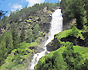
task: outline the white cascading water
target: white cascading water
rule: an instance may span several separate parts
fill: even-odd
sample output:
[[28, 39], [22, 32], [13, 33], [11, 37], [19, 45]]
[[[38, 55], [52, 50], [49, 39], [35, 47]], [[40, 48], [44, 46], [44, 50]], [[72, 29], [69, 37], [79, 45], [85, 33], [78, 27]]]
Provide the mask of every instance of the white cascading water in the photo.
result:
[[57, 9], [52, 15], [51, 27], [50, 30], [49, 35], [49, 39], [46, 41], [45, 46], [50, 42], [52, 42], [50, 41], [54, 39], [54, 35], [62, 31], [63, 27], [63, 20], [62, 16], [61, 9]]
[[44, 49], [42, 52], [34, 54], [33, 59], [31, 63], [31, 65], [29, 69], [34, 70], [34, 66], [36, 65], [40, 58], [44, 56], [45, 55], [47, 55], [45, 54], [50, 52], [48, 51], [47, 50], [46, 45], [50, 42], [52, 42], [50, 41], [54, 39], [54, 35], [62, 31], [63, 21], [61, 10], [62, 9], [57, 9], [52, 15], [51, 27], [50, 30], [48, 38], [49, 38], [45, 43], [44, 45], [46, 46], [42, 48]]

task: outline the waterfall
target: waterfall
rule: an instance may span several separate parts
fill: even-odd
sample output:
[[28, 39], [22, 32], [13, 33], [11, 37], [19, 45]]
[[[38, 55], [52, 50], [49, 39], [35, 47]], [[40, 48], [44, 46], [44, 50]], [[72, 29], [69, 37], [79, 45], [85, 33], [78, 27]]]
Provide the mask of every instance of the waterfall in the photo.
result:
[[49, 39], [46, 41], [45, 46], [50, 42], [52, 42], [50, 41], [54, 39], [54, 35], [62, 31], [63, 27], [62, 29], [63, 23], [62, 25], [63, 20], [62, 16], [61, 9], [57, 9], [52, 15], [51, 27], [50, 30], [49, 35]]
[[54, 35], [62, 31], [63, 22], [62, 24], [63, 20], [61, 10], [62, 9], [57, 9], [52, 15], [51, 27], [50, 30], [49, 34], [48, 39], [45, 43], [44, 45], [45, 45], [43, 48], [44, 50], [42, 52], [34, 54], [33, 59], [31, 63], [31, 65], [29, 69], [34, 70], [34, 66], [36, 65], [40, 58], [44, 56], [45, 55], [47, 55], [45, 54], [50, 52], [48, 51], [47, 50], [46, 46], [49, 42], [52, 42], [50, 41], [54, 39]]

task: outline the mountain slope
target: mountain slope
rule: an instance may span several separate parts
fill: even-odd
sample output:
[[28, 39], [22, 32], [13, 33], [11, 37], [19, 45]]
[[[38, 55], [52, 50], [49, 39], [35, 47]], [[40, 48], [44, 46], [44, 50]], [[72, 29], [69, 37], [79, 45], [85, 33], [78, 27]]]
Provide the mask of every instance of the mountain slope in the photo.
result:
[[87, 64], [88, 58], [88, 51], [87, 53], [88, 49], [87, 47], [88, 45], [88, 26], [87, 13], [88, 15], [87, 9], [88, 11], [87, 4], [88, 6], [87, 2], [86, 4], [87, 0], [61, 0], [60, 6], [61, 6], [60, 8], [62, 9], [63, 19], [64, 31], [61, 32], [55, 35], [54, 38], [47, 46], [48, 51], [52, 51], [52, 52], [45, 56], [40, 59], [38, 63], [35, 67], [35, 70], [88, 70], [88, 62]]
[[40, 4], [35, 4], [34, 6], [30, 7], [26, 7], [20, 10], [21, 11], [11, 12], [11, 13], [9, 17], [3, 16], [5, 17], [1, 20], [0, 21], [1, 25], [0, 23], [0, 70], [21, 70], [19, 69], [24, 70], [26, 68], [28, 68], [29, 63], [30, 65], [31, 58], [33, 55], [34, 54], [40, 49], [39, 47], [39, 43], [44, 41], [47, 33], [48, 33], [50, 25], [51, 18], [52, 12], [56, 9], [57, 5], [57, 3], [55, 4], [44, 3]]

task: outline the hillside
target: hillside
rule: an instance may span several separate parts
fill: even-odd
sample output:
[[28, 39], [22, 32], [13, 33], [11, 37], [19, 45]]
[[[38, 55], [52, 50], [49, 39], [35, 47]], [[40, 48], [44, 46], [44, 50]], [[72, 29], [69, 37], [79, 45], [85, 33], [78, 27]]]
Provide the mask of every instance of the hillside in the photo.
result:
[[[41, 42], [45, 43], [46, 38], [47, 40], [49, 30], [50, 28], [50, 23], [52, 19], [51, 14], [57, 9], [59, 4], [55, 3], [56, 4], [50, 3], [43, 3], [41, 4], [35, 4], [34, 6], [30, 7], [27, 8], [27, 7], [24, 8], [19, 11], [13, 12], [11, 12], [9, 17], [4, 16], [4, 18], [0, 20], [0, 59], [0, 70], [29, 70], [29, 68], [28, 68], [32, 59], [33, 54], [34, 54], [41, 51], [40, 49], [42, 49], [41, 46], [42, 46]], [[41, 58], [40, 59], [35, 67], [35, 70], [88, 70], [88, 4], [88, 0], [61, 0], [60, 5], [61, 11], [62, 9], [63, 23], [63, 31], [55, 35], [54, 34], [54, 39], [48, 44], [46, 45], [47, 49], [50, 53]]]
[[9, 17], [4, 16], [4, 18], [0, 20], [0, 70], [21, 70], [19, 69], [23, 70], [28, 67], [28, 66], [30, 63], [31, 59], [34, 53], [35, 54], [36, 52], [40, 52], [38, 50], [42, 48], [39, 48], [39, 44], [44, 41], [47, 36], [48, 31], [49, 32], [51, 18], [52, 13], [52, 11], [53, 13], [57, 6], [57, 2], [56, 4], [50, 3], [51, 4], [47, 3], [43, 3], [41, 4], [35, 4], [34, 6], [30, 7], [26, 7], [20, 10], [15, 12], [11, 12]]
[[88, 49], [88, 21], [87, 17], [88, 13], [88, 6], [87, 2], [88, 2], [87, 0], [61, 0], [60, 7], [62, 9], [63, 19], [63, 31], [55, 35], [54, 38], [47, 46], [48, 51], [50, 51], [52, 52], [47, 55], [41, 58], [38, 63], [35, 67], [35, 70], [88, 70], [88, 62], [87, 64], [88, 58], [88, 51], [87, 53]]

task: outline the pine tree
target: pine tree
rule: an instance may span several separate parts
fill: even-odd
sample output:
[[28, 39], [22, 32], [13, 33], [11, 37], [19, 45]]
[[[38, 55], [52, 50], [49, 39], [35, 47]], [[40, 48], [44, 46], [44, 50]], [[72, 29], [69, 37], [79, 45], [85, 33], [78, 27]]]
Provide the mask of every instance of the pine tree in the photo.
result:
[[20, 38], [21, 42], [24, 42], [25, 40], [25, 29], [22, 27]]
[[14, 48], [16, 48], [16, 45], [20, 43], [20, 37], [18, 33], [20, 33], [18, 31], [17, 24], [15, 23], [13, 23], [11, 27], [12, 32], [11, 30], [12, 34], [13, 44]]

